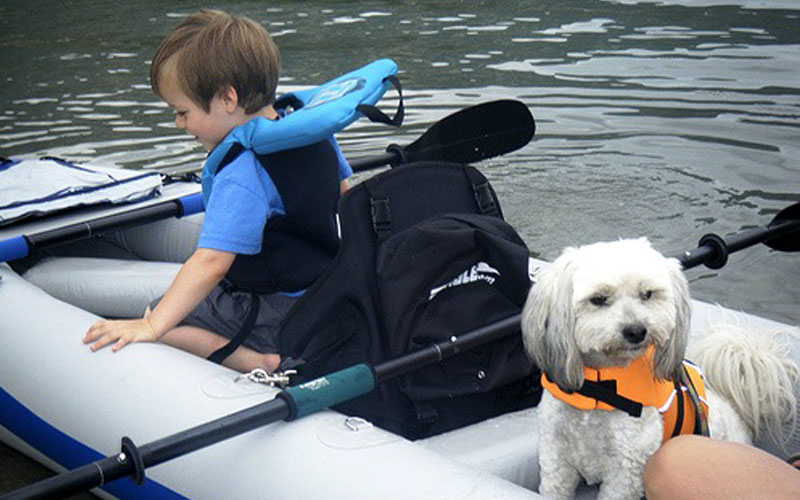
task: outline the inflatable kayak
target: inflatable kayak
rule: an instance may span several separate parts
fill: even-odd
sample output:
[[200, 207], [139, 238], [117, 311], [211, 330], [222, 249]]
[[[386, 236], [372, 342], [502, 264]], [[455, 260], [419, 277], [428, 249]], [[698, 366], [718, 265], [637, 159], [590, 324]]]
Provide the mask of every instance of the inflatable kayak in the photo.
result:
[[[283, 392], [256, 376], [250, 377], [163, 344], [137, 343], [114, 354], [109, 348], [93, 353], [80, 341], [89, 326], [102, 317], [138, 317], [148, 303], [166, 290], [183, 262], [193, 251], [202, 221], [200, 183], [175, 181], [160, 187], [160, 195], [133, 203], [85, 206], [0, 228], [0, 440], [56, 471], [77, 469], [101, 476], [94, 493], [105, 498], [136, 499], [250, 499], [254, 498], [399, 499], [535, 499], [539, 480], [537, 411], [536, 407], [505, 414], [413, 443], [365, 421], [325, 409], [292, 421], [248, 426], [249, 431], [195, 451], [179, 450], [145, 470], [135, 465], [142, 449], [156, 450], [169, 437], [190, 435], [186, 430], [280, 400]], [[534, 132], [533, 118], [523, 104], [513, 101], [497, 101], [467, 108], [440, 120], [408, 147], [393, 146], [383, 155], [350, 163], [358, 170], [406, 160], [439, 159], [468, 163], [512, 151], [528, 143]], [[721, 321], [796, 332], [794, 327], [695, 301], [692, 338], [702, 337], [711, 324]], [[100, 460], [134, 465], [132, 476], [105, 482]], [[696, 265], [717, 254], [705, 246], [680, 257]], [[730, 244], [731, 251], [765, 240], [755, 229]], [[778, 455], [800, 451], [800, 442], [792, 442], [783, 452], [773, 443], [763, 442], [757, 444]], [[783, 213], [797, 233], [798, 205]], [[547, 263], [531, 259], [530, 270], [533, 275]], [[597, 489], [583, 488], [579, 496], [592, 498]], [[800, 346], [792, 345], [794, 360], [800, 360]], [[796, 239], [782, 242], [796, 251]], [[781, 221], [766, 232], [788, 227]], [[222, 432], [212, 423], [211, 434]]]
[[[165, 291], [183, 261], [193, 250], [202, 214], [156, 221], [53, 249], [52, 255], [26, 266], [0, 264], [0, 440], [59, 472], [118, 453], [123, 435], [140, 445], [275, 398], [279, 390], [205, 360], [161, 344], [134, 344], [115, 354], [108, 348], [92, 354], [80, 340], [86, 330], [99, 316], [130, 317], [139, 315], [145, 304]], [[327, 410], [294, 421], [271, 424], [148, 469], [142, 486], [127, 477], [95, 490], [100, 496], [125, 499], [282, 498], [434, 498], [439, 499], [540, 498], [535, 491], [538, 481], [536, 407], [502, 416], [414, 443], [360, 420]], [[107, 211], [130, 213], [196, 193], [200, 186], [191, 182], [165, 186], [162, 198], [114, 209], [105, 207], [58, 216], [0, 230], [0, 242], [31, 234], [84, 225], [108, 216]], [[693, 337], [700, 337], [715, 321], [737, 322], [759, 328], [793, 329], [788, 325], [694, 301]], [[773, 442], [758, 445], [782, 455]], [[531, 260], [533, 272], [547, 263]], [[800, 346], [794, 346], [793, 358], [800, 360]], [[591, 497], [595, 491], [586, 488], [582, 495]]]

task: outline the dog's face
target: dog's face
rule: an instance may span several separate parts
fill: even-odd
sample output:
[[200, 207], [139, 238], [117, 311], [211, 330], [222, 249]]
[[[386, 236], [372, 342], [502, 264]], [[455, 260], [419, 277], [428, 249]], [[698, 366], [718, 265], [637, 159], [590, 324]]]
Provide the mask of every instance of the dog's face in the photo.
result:
[[687, 341], [690, 304], [687, 282], [676, 260], [665, 258], [653, 249], [645, 238], [594, 244], [565, 250], [555, 262], [541, 273], [531, 290], [523, 314], [523, 339], [528, 353], [556, 384], [565, 390], [575, 391], [583, 384], [583, 367], [623, 366], [644, 353], [648, 346], [654, 345], [656, 350], [654, 372], [658, 379], [672, 378], [679, 373]]

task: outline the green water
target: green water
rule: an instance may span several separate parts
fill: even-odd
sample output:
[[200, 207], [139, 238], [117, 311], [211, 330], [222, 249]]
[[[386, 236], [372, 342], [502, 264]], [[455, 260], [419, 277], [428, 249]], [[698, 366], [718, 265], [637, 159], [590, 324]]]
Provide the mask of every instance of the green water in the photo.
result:
[[[648, 236], [660, 250], [672, 254], [692, 247], [707, 231], [725, 234], [768, 222], [778, 210], [800, 200], [800, 2], [779, 0], [622, 2], [573, 0], [512, 2], [242, 1], [219, 5], [259, 20], [274, 36], [283, 56], [281, 90], [318, 84], [379, 57], [391, 57], [399, 64], [409, 116], [401, 131], [359, 122], [338, 137], [347, 156], [356, 157], [381, 151], [390, 143], [409, 143], [436, 120], [459, 108], [498, 98], [517, 98], [528, 105], [537, 119], [537, 138], [522, 150], [480, 165], [499, 192], [506, 216], [537, 255], [552, 260], [564, 246], [620, 237]], [[151, 93], [148, 82], [149, 58], [163, 35], [187, 13], [209, 4], [197, 2], [5, 1], [0, 6], [0, 156], [31, 156], [49, 154], [80, 161], [177, 172], [199, 169], [205, 154], [201, 147], [173, 127], [171, 113]], [[800, 324], [800, 256], [780, 254], [761, 246], [735, 254], [720, 271], [690, 270], [694, 296], [791, 324]]]

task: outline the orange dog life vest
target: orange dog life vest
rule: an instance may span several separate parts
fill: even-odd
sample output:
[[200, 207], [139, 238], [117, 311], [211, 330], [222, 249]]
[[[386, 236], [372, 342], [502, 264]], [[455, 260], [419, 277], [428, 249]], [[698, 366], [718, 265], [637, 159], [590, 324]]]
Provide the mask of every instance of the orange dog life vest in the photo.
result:
[[[569, 393], [563, 391], [543, 374], [541, 380], [542, 386], [557, 398], [580, 410], [603, 410], [607, 411], [622, 410], [633, 416], [640, 416], [642, 406], [654, 406], [663, 417], [663, 442], [679, 434], [707, 434], [706, 420], [708, 411], [702, 374], [697, 366], [688, 361], [683, 361], [686, 377], [680, 382], [658, 380], [654, 379], [652, 367], [654, 348], [650, 347], [641, 357], [631, 361], [627, 367], [607, 367], [599, 369], [584, 368], [585, 383], [580, 391]], [[693, 401], [698, 401], [701, 407], [699, 413]], [[692, 398], [692, 390], [696, 394], [697, 398]]]

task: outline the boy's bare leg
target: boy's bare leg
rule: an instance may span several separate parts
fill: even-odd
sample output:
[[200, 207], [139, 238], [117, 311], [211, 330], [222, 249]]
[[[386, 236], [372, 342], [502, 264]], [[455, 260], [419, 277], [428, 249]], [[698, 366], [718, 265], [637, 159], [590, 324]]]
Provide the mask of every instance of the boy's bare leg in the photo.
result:
[[[159, 340], [164, 343], [199, 356], [205, 358], [228, 343], [228, 339], [201, 328], [189, 326], [179, 326], [167, 332]], [[248, 372], [256, 368], [261, 368], [271, 373], [276, 370], [280, 362], [280, 356], [276, 354], [263, 354], [244, 346], [240, 346], [223, 361], [222, 365], [240, 372]]]
[[776, 457], [753, 446], [716, 440], [704, 437], [689, 435], [670, 439], [648, 461], [645, 468], [645, 487], [647, 500], [670, 499], [698, 499], [707, 500], [739, 498], [780, 499], [800, 498], [800, 471]]

